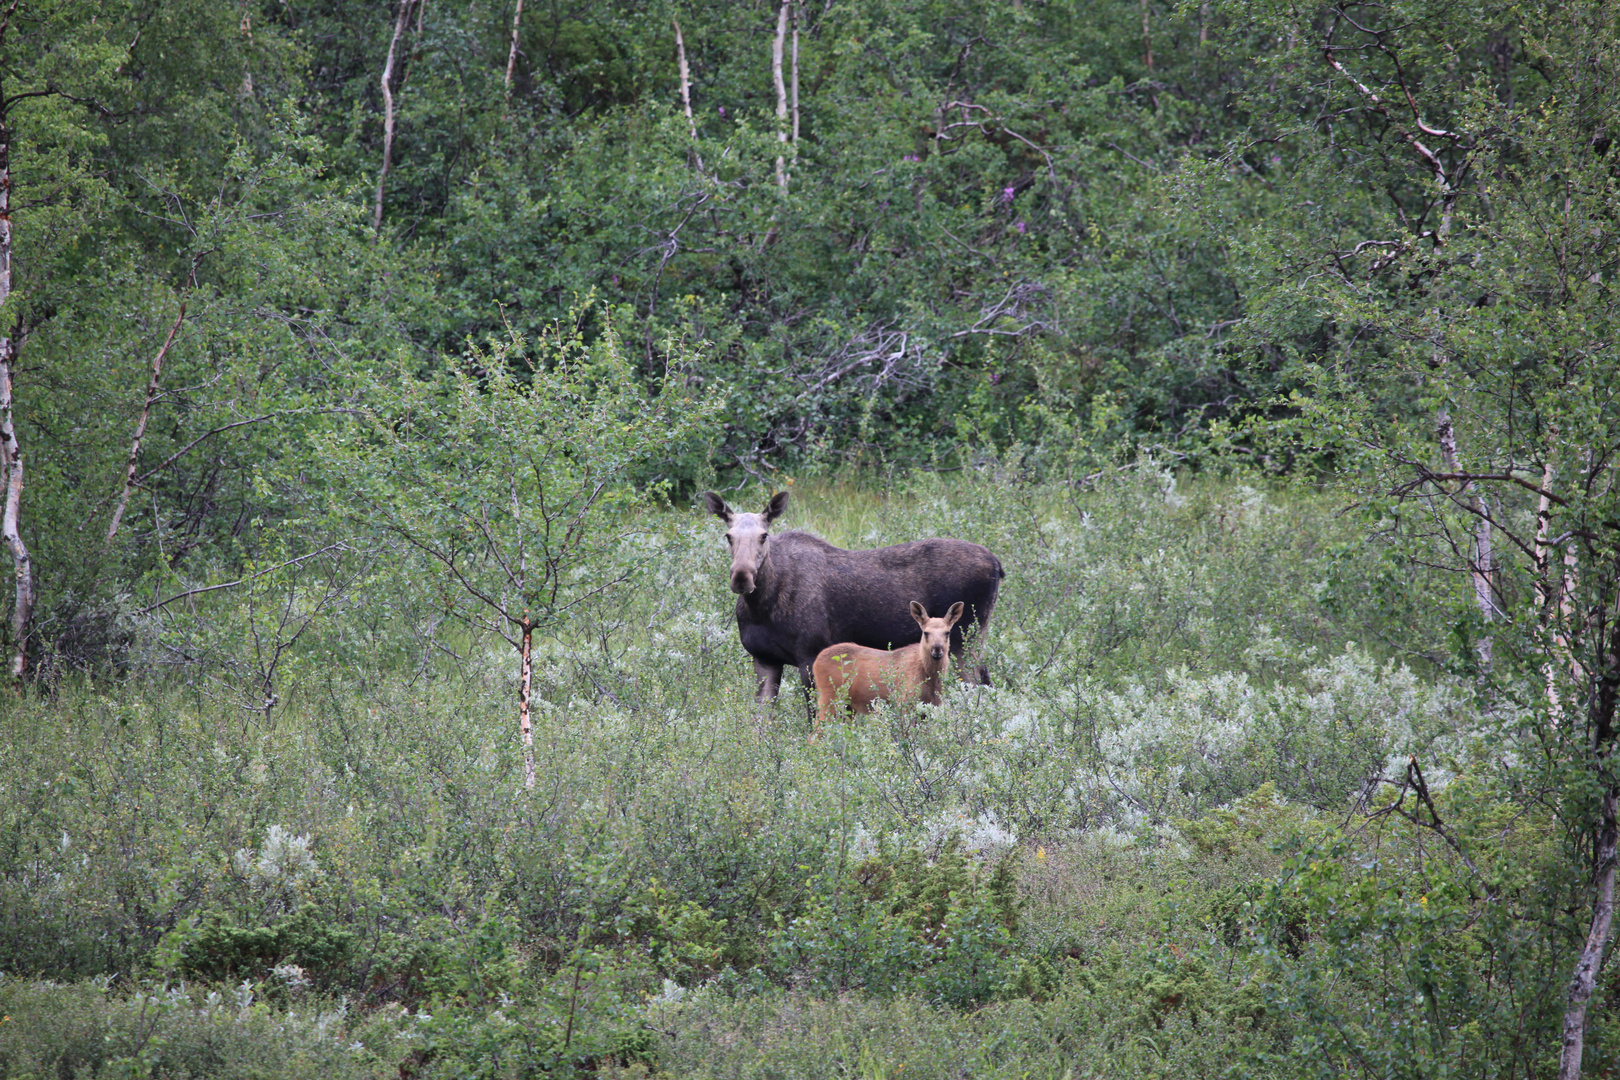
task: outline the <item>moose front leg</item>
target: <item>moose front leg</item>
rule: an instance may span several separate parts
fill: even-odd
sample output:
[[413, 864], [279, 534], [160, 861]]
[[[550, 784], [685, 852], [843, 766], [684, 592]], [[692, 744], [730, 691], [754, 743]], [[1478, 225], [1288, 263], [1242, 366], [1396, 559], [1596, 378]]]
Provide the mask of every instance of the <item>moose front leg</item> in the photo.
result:
[[783, 665], [779, 664], [772, 665], [754, 657], [753, 661], [756, 678], [756, 702], [764, 704], [774, 701], [778, 694], [783, 673]]

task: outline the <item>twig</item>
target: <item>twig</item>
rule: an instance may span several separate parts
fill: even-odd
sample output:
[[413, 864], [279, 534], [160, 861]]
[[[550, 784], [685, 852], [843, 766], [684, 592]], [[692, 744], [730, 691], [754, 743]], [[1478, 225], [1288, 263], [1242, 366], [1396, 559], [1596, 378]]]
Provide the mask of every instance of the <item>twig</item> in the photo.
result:
[[134, 614], [143, 615], [159, 609], [177, 600], [214, 591], [230, 588], [255, 580], [281, 569], [289, 567], [346, 545], [341, 541], [258, 572], [230, 582], [186, 590], [159, 602], [137, 610]]

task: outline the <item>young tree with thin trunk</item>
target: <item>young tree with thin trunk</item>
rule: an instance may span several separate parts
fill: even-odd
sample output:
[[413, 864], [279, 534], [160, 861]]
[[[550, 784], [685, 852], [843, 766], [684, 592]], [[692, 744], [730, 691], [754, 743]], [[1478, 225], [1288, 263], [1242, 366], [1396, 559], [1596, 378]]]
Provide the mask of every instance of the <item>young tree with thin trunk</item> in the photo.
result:
[[129, 454], [124, 466], [121, 487], [105, 536], [106, 543], [111, 546], [118, 532], [128, 505], [130, 494], [134, 488], [142, 443], [154, 403], [158, 397], [164, 360], [179, 332], [185, 317], [186, 306], [183, 301], [162, 345], [155, 355], [142, 406], [131, 442]]
[[419, 556], [438, 601], [449, 616], [470, 630], [506, 641], [519, 661], [517, 704], [525, 788], [536, 780], [531, 702], [535, 635], [561, 635], [580, 606], [628, 581], [637, 572], [637, 557], [625, 548], [637, 533], [627, 512], [649, 495], [633, 483], [672, 448], [702, 438], [719, 400], [694, 394], [673, 370], [658, 395], [644, 392], [611, 329], [589, 346], [575, 330], [557, 327], [531, 351], [522, 340], [499, 343], [464, 355], [453, 373], [424, 381], [405, 371], [372, 387], [374, 404], [365, 425], [326, 444], [326, 457], [347, 506], [360, 512], [365, 523], [399, 539]]
[[511, 27], [509, 53], [505, 73], [504, 85], [507, 95], [510, 96], [514, 79], [515, 68], [519, 52], [520, 33], [523, 7], [523, 0], [516, 0]]
[[384, 105], [382, 158], [376, 187], [372, 227], [375, 234], [381, 232], [387, 177], [391, 167], [395, 126], [394, 78], [399, 45], [409, 23], [414, 0], [399, 0], [394, 27], [380, 81]]
[[690, 137], [693, 143], [692, 158], [694, 167], [700, 172], [704, 169], [702, 160], [696, 149], [697, 131], [692, 105], [690, 75], [684, 38], [678, 17], [672, 15], [671, 20], [674, 32], [677, 55], [677, 65], [683, 112], [687, 122]]
[[791, 130], [791, 142], [796, 151], [799, 142], [800, 130], [799, 86], [800, 33], [803, 9], [802, 0], [793, 1], [792, 11], [791, 68], [790, 103], [792, 117]]
[[[14, 653], [9, 668], [12, 679], [20, 684], [26, 670], [28, 637], [35, 599], [32, 558], [21, 531], [21, 501], [24, 485], [24, 461], [14, 422], [14, 371], [25, 335], [21, 319], [9, 318], [9, 325], [0, 324], [0, 483], [4, 490], [4, 501], [0, 516], [0, 538], [12, 558], [14, 578], [11, 636]], [[11, 156], [15, 99], [7, 97], [7, 87], [0, 81], [0, 318], [7, 318], [12, 291], [13, 242], [12, 207], [13, 182]], [[3, 45], [19, 4], [14, 0], [0, 20], [0, 49]]]
[[[779, 144], [788, 144], [791, 129], [789, 123], [789, 101], [784, 76], [784, 53], [789, 29], [791, 0], [779, 0], [776, 28], [772, 45], [772, 74], [776, 97], [777, 137]], [[785, 193], [788, 188], [789, 180], [785, 155], [779, 153], [776, 159], [775, 174], [778, 187]]]

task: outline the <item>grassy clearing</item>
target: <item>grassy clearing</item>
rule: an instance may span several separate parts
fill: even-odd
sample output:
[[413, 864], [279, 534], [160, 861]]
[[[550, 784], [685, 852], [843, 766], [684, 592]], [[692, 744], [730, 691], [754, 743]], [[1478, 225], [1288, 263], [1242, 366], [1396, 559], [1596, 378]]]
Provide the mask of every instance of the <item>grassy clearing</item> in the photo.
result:
[[[988, 651], [995, 689], [957, 688], [921, 716], [884, 711], [839, 724], [813, 745], [796, 687], [766, 716], [752, 706], [750, 666], [736, 641], [718, 526], [695, 512], [668, 514], [622, 558], [638, 568], [635, 586], [598, 604], [540, 652], [535, 712], [539, 785], [523, 790], [514, 711], [515, 659], [503, 648], [444, 639], [461, 657], [434, 660], [402, 619], [395, 659], [383, 663], [342, 615], [311, 632], [313, 663], [270, 715], [230, 705], [215, 675], [75, 684], [0, 711], [0, 1009], [0, 1074], [235, 1075], [259, 1074], [524, 1076], [543, 1069], [696, 1076], [1208, 1075], [1240, 1058], [1263, 1074], [1294, 1036], [1289, 1018], [1266, 1006], [1251, 941], [1236, 929], [1246, 897], [1283, 862], [1274, 845], [1323, 832], [1395, 754], [1443, 755], [1470, 723], [1469, 702], [1429, 667], [1415, 673], [1377, 645], [1394, 606], [1387, 567], [1328, 495], [1214, 478], [1190, 484], [1144, 469], [1083, 493], [974, 475], [916, 478], [883, 494], [844, 484], [798, 484], [789, 523], [856, 546], [949, 534], [989, 543], [1009, 570]], [[1438, 654], [1441, 632], [1412, 620], [1400, 636]]]

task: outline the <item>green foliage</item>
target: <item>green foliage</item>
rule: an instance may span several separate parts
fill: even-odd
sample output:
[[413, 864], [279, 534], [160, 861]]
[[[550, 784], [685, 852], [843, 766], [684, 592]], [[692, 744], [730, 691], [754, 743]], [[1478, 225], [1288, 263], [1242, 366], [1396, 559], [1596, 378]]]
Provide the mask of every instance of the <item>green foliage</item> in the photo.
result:
[[370, 1054], [344, 1038], [349, 1018], [340, 1002], [321, 1002], [309, 1008], [286, 1010], [270, 1008], [245, 987], [233, 992], [175, 987], [146, 987], [128, 995], [111, 992], [105, 982], [58, 985], [0, 976], [0, 1074], [9, 1077], [73, 1076], [171, 1078], [205, 1076], [247, 1080], [268, 1075], [291, 1078], [358, 1078], [378, 1075]]
[[373, 410], [361, 428], [334, 436], [324, 447], [325, 463], [338, 483], [339, 509], [416, 554], [436, 581], [432, 593], [445, 614], [516, 644], [518, 626], [536, 626], [549, 633], [584, 601], [629, 577], [620, 553], [637, 535], [629, 511], [645, 500], [668, 496], [670, 461], [701, 446], [716, 403], [689, 393], [681, 360], [671, 361], [659, 393], [647, 394], [636, 379], [611, 325], [590, 345], [578, 328], [587, 312], [580, 312], [570, 328], [554, 326], [530, 353], [521, 340], [470, 351], [457, 371], [423, 380], [403, 369], [367, 388]]
[[181, 970], [188, 975], [216, 981], [228, 981], [242, 975], [255, 975], [283, 964], [294, 964], [318, 980], [347, 959], [356, 935], [341, 927], [328, 924], [314, 905], [307, 905], [275, 922], [273, 926], [250, 928], [235, 926], [215, 911], [202, 916], [197, 927], [184, 935], [179, 944], [182, 951]]
[[975, 1006], [1002, 994], [1041, 994], [1051, 976], [1036, 960], [1022, 963], [1012, 954], [1018, 931], [1012, 853], [982, 874], [959, 850], [959, 839], [953, 837], [935, 857], [914, 849], [901, 852], [880, 851], [834, 880], [825, 897], [775, 935], [772, 946], [794, 985], [832, 995], [857, 990], [876, 996], [910, 994], [957, 1007]]
[[[725, 566], [712, 523], [694, 514], [644, 514], [624, 588], [580, 603], [538, 647], [533, 709], [539, 780], [526, 791], [511, 746], [509, 653], [463, 634], [415, 631], [463, 654], [440, 661], [365, 646], [364, 604], [347, 604], [307, 632], [347, 659], [288, 683], [273, 723], [245, 722], [240, 705], [200, 682], [128, 680], [113, 695], [67, 680], [57, 697], [14, 700], [0, 711], [0, 966], [65, 981], [104, 975], [249, 988], [262, 1009], [303, 1011], [320, 995], [345, 997], [344, 1044], [360, 1043], [355, 1068], [497, 1075], [531, 1068], [714, 1070], [753, 1042], [726, 1033], [784, 1009], [774, 1061], [949, 1062], [951, 1054], [917, 1049], [926, 1035], [958, 1049], [1000, 1016], [1010, 1043], [981, 1061], [986, 1072], [1092, 1059], [1154, 1076], [1250, 1055], [1260, 1073], [1287, 1074], [1294, 1015], [1268, 996], [1280, 984], [1255, 936], [1289, 836], [1318, 836], [1318, 803], [1339, 820], [1387, 757], [1463, 744], [1472, 706], [1449, 685], [1343, 647], [1371, 614], [1346, 590], [1332, 615], [1305, 593], [1233, 673], [1218, 662], [1246, 616], [1215, 603], [1166, 541], [1213, 523], [1206, 570], [1232, 596], [1267, 594], [1267, 583], [1377, 571], [1324, 544], [1271, 560], [1252, 556], [1280, 518], [1301, 536], [1336, 529], [1331, 500], [1266, 488], [1278, 514], [1238, 513], [1261, 489], [1212, 479], [1171, 489], [1133, 469], [1077, 494], [1060, 485], [1018, 484], [987, 474], [907, 482], [882, 499], [801, 483], [789, 515], [846, 542], [879, 543], [934, 531], [988, 536], [1010, 571], [989, 643], [998, 688], [950, 691], [942, 707], [849, 720], [808, 744], [806, 719], [792, 698], [761, 718], [726, 609]], [[1121, 590], [1150, 581], [1167, 600], [1141, 613], [1199, 612], [1199, 633], [1144, 632], [1136, 656], [1084, 673], [1116, 606], [1083, 607], [1091, 568], [1112, 566]], [[1315, 915], [1299, 916], [1278, 963], [1307, 964], [1317, 947]], [[394, 596], [381, 626], [409, 636], [413, 599]], [[378, 574], [354, 595], [387, 597], [398, 579]], [[1053, 660], [1052, 618], [1072, 627]], [[1163, 674], [1170, 657], [1211, 671]], [[625, 553], [590, 573], [618, 574]], [[1486, 843], [1494, 817], [1468, 833]]]

